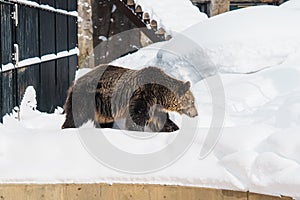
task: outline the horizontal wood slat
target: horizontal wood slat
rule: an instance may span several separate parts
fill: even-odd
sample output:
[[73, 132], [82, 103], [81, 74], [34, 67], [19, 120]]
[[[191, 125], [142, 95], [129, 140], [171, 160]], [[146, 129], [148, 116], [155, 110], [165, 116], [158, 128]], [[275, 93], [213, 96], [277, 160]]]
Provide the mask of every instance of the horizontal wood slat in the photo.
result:
[[111, 185], [105, 184], [64, 184], [42, 185], [25, 185], [21, 184], [17, 185], [4, 185], [0, 185], [0, 199], [11, 200], [37, 200], [35, 199], [44, 200], [96, 200], [124, 200], [128, 199], [149, 200], [168, 200], [166, 199], [175, 200], [290, 200], [293, 198], [287, 197], [279, 197], [247, 192], [234, 191], [217, 189], [213, 189], [190, 187], [172, 186], [152, 185], [130, 184], [115, 184]]

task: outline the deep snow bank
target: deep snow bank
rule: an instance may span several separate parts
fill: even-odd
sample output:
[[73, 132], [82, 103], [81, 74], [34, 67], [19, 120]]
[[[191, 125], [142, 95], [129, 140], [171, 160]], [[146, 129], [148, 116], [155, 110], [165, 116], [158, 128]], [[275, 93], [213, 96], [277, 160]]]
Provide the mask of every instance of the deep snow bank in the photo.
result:
[[[276, 6], [256, 6], [225, 13], [208, 19], [190, 27], [169, 41], [151, 46], [147, 47], [128, 57], [131, 58], [138, 57], [142, 57], [145, 51], [153, 51], [150, 57], [144, 56], [142, 63], [147, 65], [164, 63], [168, 68], [179, 62], [179, 65], [184, 65], [190, 68], [193, 67], [205, 77], [209, 76], [217, 71], [224, 73], [250, 73], [282, 63], [290, 54], [295, 52], [299, 49], [300, 43], [300, 28], [299, 24], [300, 18], [300, 12], [297, 10], [280, 8]], [[132, 66], [132, 59], [121, 58], [115, 63]], [[155, 54], [154, 50], [157, 47], [159, 48]]]
[[[300, 81], [300, 57], [298, 27], [295, 23], [299, 16], [295, 11], [278, 11], [285, 8], [267, 7], [257, 7], [229, 13], [206, 21], [201, 26], [208, 28], [197, 32], [195, 26], [185, 33], [189, 36], [203, 36], [203, 40], [196, 38], [201, 47], [195, 51], [195, 45], [184, 46], [178, 50], [176, 44], [163, 43], [142, 49], [136, 53], [117, 60], [116, 63], [134, 68], [140, 68], [144, 65], [159, 64], [167, 73], [193, 81], [193, 89], [199, 113], [197, 136], [183, 156], [173, 164], [159, 171], [148, 174], [138, 175], [122, 173], [111, 169], [98, 162], [84, 148], [78, 135], [80, 132], [86, 134], [93, 133], [104, 134], [112, 144], [124, 151], [139, 154], [158, 150], [168, 145], [179, 132], [170, 135], [160, 134], [148, 140], [136, 140], [127, 136], [128, 132], [108, 129], [96, 130], [88, 124], [80, 129], [60, 130], [64, 117], [58, 109], [53, 115], [31, 110], [36, 106], [32, 87], [26, 95], [26, 103], [21, 106], [20, 122], [13, 115], [4, 117], [4, 124], [0, 124], [0, 183], [32, 183], [95, 182], [150, 183], [184, 185], [241, 190], [291, 196], [300, 199], [300, 159], [299, 155], [300, 137]], [[218, 69], [227, 73], [218, 75], [224, 85], [226, 115], [221, 137], [214, 149], [205, 159], [199, 159], [199, 153], [203, 145], [211, 124], [213, 105], [207, 79], [213, 78]], [[224, 24], [230, 25], [236, 32], [232, 36], [230, 29], [220, 34], [211, 30], [219, 30], [219, 25]], [[267, 66], [273, 67], [251, 74], [236, 74], [236, 73], [257, 71]], [[252, 17], [259, 28], [247, 18]], [[262, 45], [254, 45], [246, 38], [252, 38], [254, 43]], [[180, 122], [181, 118], [176, 115], [172, 117]], [[201, 81], [204, 74], [211, 77]], [[270, 19], [270, 32], [266, 27]], [[168, 48], [161, 49], [164, 44], [169, 44]], [[262, 33], [273, 33], [268, 37]], [[222, 56], [217, 59], [217, 53]], [[235, 24], [240, 28], [234, 29]], [[262, 20], [261, 24], [256, 20]]]

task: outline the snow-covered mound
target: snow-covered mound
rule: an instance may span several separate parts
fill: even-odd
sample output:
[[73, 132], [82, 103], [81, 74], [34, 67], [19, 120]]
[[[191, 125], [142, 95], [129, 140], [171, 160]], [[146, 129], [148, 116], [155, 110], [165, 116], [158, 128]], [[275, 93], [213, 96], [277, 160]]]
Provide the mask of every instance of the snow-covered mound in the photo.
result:
[[200, 12], [198, 8], [192, 4], [191, 0], [162, 0], [164, 1], [158, 0], [135, 0], [136, 5], [142, 6], [144, 12], [148, 12], [150, 14], [150, 18], [156, 20], [158, 23], [158, 27], [164, 28], [167, 32], [171, 34], [183, 31], [183, 30], [208, 18], [206, 14]]
[[184, 35], [188, 37], [200, 46], [204, 48], [213, 62], [215, 63], [217, 68], [222, 72], [245, 73], [254, 72], [273, 65], [281, 63], [292, 53], [296, 51], [300, 45], [300, 28], [299, 24], [300, 16], [300, 12], [296, 12], [284, 9], [280, 9], [275, 6], [257, 6], [226, 13], [212, 18], [197, 25], [192, 27], [184, 32]]
[[[171, 40], [167, 42], [159, 44], [159, 49], [156, 44], [153, 46], [149, 46], [146, 50], [157, 48], [157, 53], [153, 52], [151, 57], [144, 56], [143, 64], [155, 64], [164, 63], [164, 65], [172, 66], [177, 63], [185, 60], [185, 63], [180, 63], [190, 67], [196, 67], [199, 72], [205, 76], [210, 75], [217, 71], [224, 73], [250, 73], [282, 63], [290, 54], [295, 52], [300, 46], [300, 28], [299, 24], [300, 18], [300, 12], [290, 9], [282, 9], [276, 6], [256, 6], [225, 13], [208, 19], [193, 26], [182, 32]], [[121, 58], [117, 63], [125, 66], [132, 65], [132, 59]], [[141, 57], [145, 51], [144, 49], [128, 57], [130, 58]], [[177, 55], [170, 59], [170, 52]]]
[[[298, 189], [300, 185], [300, 159], [299, 155], [300, 137], [300, 94], [300, 50], [296, 53], [292, 54], [283, 64], [259, 72], [247, 75], [225, 74], [220, 76], [224, 84], [225, 95], [226, 115], [221, 137], [214, 149], [205, 159], [199, 159], [199, 154], [208, 132], [211, 122], [213, 105], [212, 105], [210, 93], [205, 80], [197, 82], [192, 89], [195, 95], [200, 117], [195, 139], [182, 157], [170, 166], [153, 173], [136, 175], [115, 171], [96, 161], [92, 155], [85, 148], [78, 134], [103, 134], [111, 144], [126, 152], [141, 155], [164, 148], [177, 137], [178, 132], [171, 134], [162, 133], [151, 138], [140, 140], [130, 137], [131, 132], [108, 129], [94, 129], [90, 123], [79, 129], [71, 129], [61, 130], [60, 127], [64, 120], [60, 110], [53, 114], [49, 114], [32, 111], [27, 115], [32, 105], [20, 106], [21, 117], [20, 122], [12, 116], [5, 116], [3, 125], [0, 125], [0, 171], [0, 182], [7, 183], [64, 183], [68, 182], [85, 183], [103, 182], [108, 183], [146, 183], [169, 184], [229, 189], [292, 196], [300, 200], [300, 193]], [[30, 87], [24, 98], [33, 102], [34, 91]], [[107, 153], [100, 144], [98, 149]], [[181, 117], [175, 116], [176, 120]], [[184, 127], [184, 123], [179, 126]]]
[[[151, 173], [141, 174], [123, 173], [110, 168], [104, 162], [97, 162], [90, 149], [82, 144], [82, 137], [77, 136], [96, 134], [105, 138], [118, 150], [141, 157], [168, 147], [178, 137], [188, 135], [177, 132], [168, 135], [164, 133], [138, 140], [131, 132], [109, 129], [94, 129], [90, 122], [78, 129], [60, 129], [64, 119], [60, 108], [53, 114], [42, 113], [32, 108], [36, 106], [34, 89], [30, 87], [27, 91], [20, 109], [20, 121], [12, 115], [5, 116], [4, 123], [0, 125], [0, 182], [5, 183], [93, 183], [97, 182], [114, 183], [153, 183], [229, 189], [290, 196], [300, 200], [300, 159], [299, 155], [300, 137], [300, 68], [299, 27], [296, 21], [300, 19], [298, 12], [283, 8], [265, 6], [235, 11], [207, 20], [185, 32], [190, 39], [177, 39], [178, 43], [172, 43], [176, 38], [166, 43], [155, 44], [118, 60], [113, 63], [137, 69], [147, 65], [159, 65], [168, 73], [184, 80], [188, 79], [193, 82], [192, 88], [199, 113], [197, 127], [190, 127], [179, 115], [171, 115], [182, 129], [186, 128], [184, 133], [195, 133], [196, 137], [191, 140], [191, 145], [183, 151], [183, 155], [171, 165]], [[203, 159], [199, 159], [200, 152], [205, 146], [214, 114], [214, 107], [220, 110], [224, 107], [217, 107], [213, 101], [212, 91], [223, 89], [209, 84], [211, 80], [222, 80], [225, 97], [225, 117], [221, 136], [212, 152]], [[111, 156], [101, 141], [94, 141], [98, 149], [114, 161], [125, 159], [124, 165], [132, 163], [136, 166], [143, 166], [150, 163], [128, 161], [125, 157]], [[177, 144], [180, 146], [187, 141], [182, 140]], [[83, 75], [85, 71], [81, 70], [77, 76]], [[238, 74], [236, 73], [255, 72], [250, 74]], [[195, 41], [189, 46], [189, 40]], [[218, 74], [218, 70], [227, 73]], [[178, 148], [173, 148], [171, 152], [175, 152]]]
[[290, 0], [286, 2], [279, 6], [282, 8], [287, 9], [294, 9], [300, 11], [300, 1], [298, 0]]

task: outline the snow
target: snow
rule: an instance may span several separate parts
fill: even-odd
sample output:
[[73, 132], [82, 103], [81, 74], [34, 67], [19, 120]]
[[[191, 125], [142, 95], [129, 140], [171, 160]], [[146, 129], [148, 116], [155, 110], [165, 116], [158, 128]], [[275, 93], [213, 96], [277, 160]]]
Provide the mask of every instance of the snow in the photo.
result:
[[[189, 119], [172, 113], [171, 117], [181, 128], [182, 132], [153, 134], [147, 133], [139, 133], [110, 129], [94, 129], [91, 121], [78, 129], [60, 129], [65, 117], [62, 113], [62, 108], [58, 108], [53, 114], [41, 113], [36, 108], [35, 92], [33, 87], [27, 88], [20, 107], [20, 122], [15, 112], [4, 117], [4, 123], [0, 125], [0, 183], [135, 183], [164, 184], [218, 188], [290, 196], [300, 200], [300, 155], [300, 70], [299, 27], [296, 22], [299, 21], [299, 11], [293, 8], [291, 0], [291, 7], [260, 6], [227, 13], [204, 21], [188, 29], [168, 42], [158, 43], [142, 49], [135, 53], [116, 60], [114, 64], [139, 69], [148, 65], [159, 65], [165, 72], [178, 78], [192, 81], [192, 90], [195, 96], [199, 117], [195, 119]], [[141, 156], [146, 157], [169, 147], [176, 141], [180, 149], [185, 142], [187, 147], [181, 150], [183, 154], [160, 168], [147, 173], [134, 173], [130, 170], [124, 173], [124, 165], [148, 168], [153, 163], [128, 161], [130, 157], [123, 157], [108, 153], [105, 141], [109, 142], [116, 150], [122, 150], [124, 155]], [[215, 135], [215, 145], [207, 143], [216, 108], [225, 114], [221, 135]], [[107, 157], [118, 163], [124, 164], [118, 169], [100, 160], [93, 152], [84, 139], [91, 137], [96, 140], [90, 142]], [[201, 152], [210, 145], [215, 146], [207, 156], [201, 156]], [[173, 147], [172, 151], [159, 155], [166, 159], [179, 149]], [[83, 68], [76, 73], [77, 78], [91, 70]], [[215, 94], [221, 95], [223, 90], [225, 100], [215, 101]], [[213, 83], [218, 80], [222, 82], [222, 86]], [[183, 140], [178, 141], [182, 136]]]
[[44, 62], [56, 59], [57, 55], [55, 54], [47, 54], [49, 55], [45, 55], [41, 57], [41, 62]]
[[27, 58], [29, 59], [22, 60], [18, 63], [18, 67], [22, 67], [32, 65], [41, 63], [41, 59], [37, 57], [33, 57], [35, 58]]
[[294, 9], [299, 11], [300, 9], [300, 1], [298, 0], [290, 0], [286, 2], [279, 6], [282, 8], [287, 9]]
[[0, 72], [1, 71], [2, 72], [3, 71], [7, 71], [13, 69], [14, 69], [14, 64], [13, 63], [9, 63], [7, 64], [2, 65], [4, 64], [2, 64]]
[[[56, 54], [51, 54], [43, 55], [41, 58], [37, 57], [30, 58], [19, 61], [17, 68], [23, 67], [31, 65], [39, 64], [43, 62], [51, 61], [52, 60], [61, 58], [74, 55], [79, 55], [79, 50], [76, 46], [76, 48], [66, 51], [59, 52]], [[8, 71], [13, 69], [16, 67], [11, 63], [6, 64], [2, 65], [2, 71]]]
[[47, 5], [41, 5], [33, 1], [27, 0], [18, 0], [17, 2], [22, 4], [34, 7], [40, 8], [48, 11], [60, 13], [66, 15], [77, 17], [78, 17], [78, 12], [76, 11], [68, 11], [60, 9], [57, 9], [51, 6]]
[[[173, 35], [184, 30], [189, 27], [202, 21], [208, 18], [206, 14], [200, 12], [198, 8], [192, 4], [191, 0], [163, 0], [165, 1], [155, 0], [150, 1], [146, 0], [135, 0], [136, 5], [140, 5], [144, 12], [148, 12], [151, 20], [156, 20], [158, 23], [158, 28], [162, 27], [169, 33]], [[177, 16], [180, 15], [180, 17]]]
[[[171, 67], [175, 69], [177, 63], [188, 65], [198, 68], [205, 77], [215, 73], [218, 71], [224, 73], [252, 73], [284, 62], [290, 54], [295, 52], [299, 49], [300, 43], [300, 28], [299, 24], [300, 16], [300, 12], [292, 9], [282, 9], [276, 6], [256, 6], [225, 13], [208, 19], [190, 27], [176, 36], [170, 41], [154, 45], [132, 55], [132, 60], [125, 59], [129, 62], [124, 62], [122, 58], [117, 62], [123, 65], [132, 65], [131, 61], [136, 60], [135, 56], [142, 57], [145, 51], [159, 51], [162, 53], [152, 52], [150, 57], [146, 57], [143, 61], [144, 65], [151, 64], [159, 64], [163, 62]], [[171, 64], [170, 60], [174, 61]]]

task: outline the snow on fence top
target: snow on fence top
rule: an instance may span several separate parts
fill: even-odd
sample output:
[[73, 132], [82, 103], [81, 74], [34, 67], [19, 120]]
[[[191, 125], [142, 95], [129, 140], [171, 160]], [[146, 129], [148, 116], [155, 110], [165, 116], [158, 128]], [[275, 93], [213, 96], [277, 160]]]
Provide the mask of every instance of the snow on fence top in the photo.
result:
[[189, 27], [202, 21], [208, 18], [206, 14], [200, 12], [198, 8], [192, 4], [190, 0], [150, 0], [152, 1], [146, 0], [135, 0], [135, 4], [142, 7], [144, 13], [146, 12], [150, 14], [150, 19], [156, 20], [158, 24], [158, 28], [164, 28], [167, 32], [171, 34], [182, 31]]
[[56, 53], [41, 56], [41, 58], [38, 57], [30, 58], [23, 60], [20, 61], [17, 66], [13, 65], [13, 63], [3, 64], [2, 65], [2, 69], [0, 69], [0, 72], [3, 72], [11, 70], [15, 68], [19, 68], [32, 65], [38, 64], [52, 60], [56, 60], [61, 58], [68, 57], [74, 55], [79, 55], [79, 50], [76, 46], [75, 48], [68, 51], [64, 51]]
[[15, 2], [26, 5], [42, 9], [47, 10], [52, 12], [56, 12], [61, 14], [68, 15], [76, 17], [78, 17], [78, 12], [76, 11], [69, 11], [61, 9], [57, 9], [51, 6], [47, 5], [39, 4], [36, 2], [31, 1], [27, 0], [19, 0], [15, 1]]

